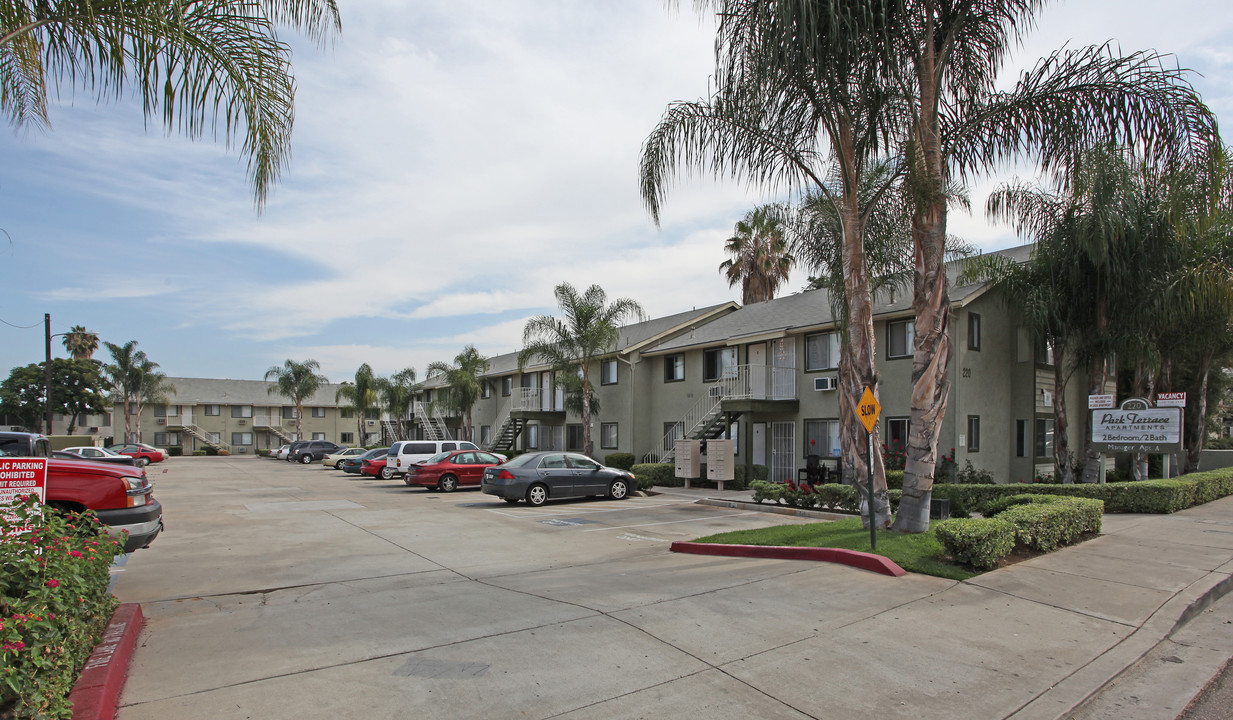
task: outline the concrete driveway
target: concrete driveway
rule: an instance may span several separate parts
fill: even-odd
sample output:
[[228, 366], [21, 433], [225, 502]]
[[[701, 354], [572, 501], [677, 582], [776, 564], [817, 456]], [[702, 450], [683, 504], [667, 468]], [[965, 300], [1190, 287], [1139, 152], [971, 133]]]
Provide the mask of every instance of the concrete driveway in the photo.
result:
[[984, 582], [960, 583], [918, 575], [893, 578], [831, 564], [673, 554], [668, 543], [726, 530], [803, 521], [786, 516], [699, 505], [680, 495], [557, 503], [538, 508], [511, 505], [470, 490], [446, 495], [332, 471], [248, 457], [173, 459], [153, 474], [168, 528], [152, 547], [131, 556], [114, 589], [123, 602], [142, 602], [147, 621], [118, 713], [121, 720], [248, 718], [833, 718], [1058, 717], [1079, 702], [1055, 693], [1133, 635], [1172, 597], [1134, 589], [1128, 599], [1112, 596], [1094, 613], [1073, 598], [1050, 601], [1050, 581], [1060, 590], [1075, 584], [1064, 577], [1032, 577], [1027, 588], [1016, 585], [1025, 575], [986, 575]]

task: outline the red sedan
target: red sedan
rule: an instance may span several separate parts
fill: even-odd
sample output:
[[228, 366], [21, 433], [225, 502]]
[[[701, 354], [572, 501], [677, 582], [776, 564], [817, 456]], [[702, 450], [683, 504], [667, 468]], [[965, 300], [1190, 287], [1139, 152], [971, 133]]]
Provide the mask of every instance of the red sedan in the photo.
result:
[[391, 475], [386, 470], [386, 460], [385, 456], [372, 459], [365, 459], [361, 461], [360, 473], [364, 475], [379, 476], [383, 479], [390, 479]]
[[142, 465], [160, 462], [166, 459], [167, 455], [165, 451], [143, 443], [128, 443], [109, 446], [106, 449], [116, 453], [129, 456], [134, 458], [138, 461], [138, 465]]
[[451, 492], [460, 486], [480, 486], [485, 468], [496, 466], [504, 462], [504, 458], [487, 452], [468, 450], [442, 452], [424, 461], [410, 465], [403, 481], [409, 486], [422, 486], [429, 487], [445, 492]]

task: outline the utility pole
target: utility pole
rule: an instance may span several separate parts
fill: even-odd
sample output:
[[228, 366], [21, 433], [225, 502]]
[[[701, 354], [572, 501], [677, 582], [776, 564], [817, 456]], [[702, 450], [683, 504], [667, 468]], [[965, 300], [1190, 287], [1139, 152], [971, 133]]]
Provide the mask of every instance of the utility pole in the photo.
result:
[[51, 368], [51, 327], [50, 314], [45, 312], [45, 410], [46, 432], [49, 437], [52, 433], [52, 417], [51, 384], [52, 373]]

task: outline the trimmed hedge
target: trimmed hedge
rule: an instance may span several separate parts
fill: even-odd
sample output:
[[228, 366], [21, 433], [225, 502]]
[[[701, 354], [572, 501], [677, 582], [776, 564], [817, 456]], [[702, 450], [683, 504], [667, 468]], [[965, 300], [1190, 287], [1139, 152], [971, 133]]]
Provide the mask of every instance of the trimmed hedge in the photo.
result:
[[1049, 552], [1063, 545], [1069, 544], [1084, 533], [1100, 533], [1104, 504], [1098, 500], [1057, 496], [1022, 495], [1023, 503], [1012, 505], [996, 515], [993, 520], [1011, 522], [1016, 528], [1015, 538], [1017, 543], [1040, 552]]
[[605, 466], [626, 470], [630, 470], [635, 463], [636, 457], [631, 453], [611, 453], [605, 456], [604, 461]]
[[173, 457], [176, 456], [183, 456], [183, 446], [168, 446], [168, 455]]
[[[675, 477], [675, 463], [643, 463], [633, 465], [629, 469], [638, 478], [641, 489], [648, 489], [653, 486], [670, 487], [683, 487], [685, 480]], [[745, 465], [737, 464], [734, 468], [734, 480], [725, 482], [725, 490], [746, 490], [751, 485], [745, 481]], [[770, 470], [764, 465], [754, 465], [754, 482], [765, 481]], [[714, 481], [705, 479], [706, 463], [700, 465], [700, 479], [691, 480], [691, 485], [714, 485]]]
[[[861, 494], [857, 487], [834, 483], [812, 486], [812, 492], [793, 490], [786, 483], [778, 483], [755, 481], [752, 485], [754, 501], [760, 503], [767, 501], [800, 509], [812, 509], [852, 514], [860, 514]], [[888, 498], [893, 512], [897, 510], [903, 492], [898, 489], [889, 489]]]
[[1008, 521], [997, 519], [968, 519], [958, 518], [943, 521], [933, 525], [932, 530], [947, 552], [956, 562], [984, 569], [996, 567], [1000, 559], [1010, 553], [1014, 549], [1016, 534], [1016, 526]]

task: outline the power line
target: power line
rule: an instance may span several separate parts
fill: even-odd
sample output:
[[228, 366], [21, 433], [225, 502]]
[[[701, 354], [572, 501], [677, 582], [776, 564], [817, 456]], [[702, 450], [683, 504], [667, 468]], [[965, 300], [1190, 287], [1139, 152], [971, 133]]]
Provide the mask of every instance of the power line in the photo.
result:
[[42, 326], [43, 322], [41, 321], [35, 324], [28, 326], [22, 326], [13, 324], [6, 321], [2, 318], [0, 318], [0, 323], [18, 329], [31, 329]]

